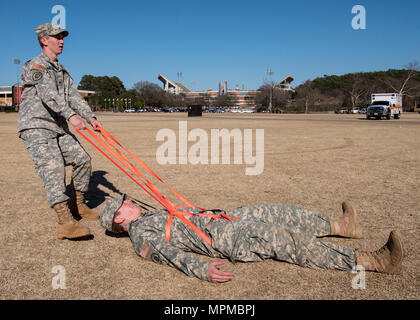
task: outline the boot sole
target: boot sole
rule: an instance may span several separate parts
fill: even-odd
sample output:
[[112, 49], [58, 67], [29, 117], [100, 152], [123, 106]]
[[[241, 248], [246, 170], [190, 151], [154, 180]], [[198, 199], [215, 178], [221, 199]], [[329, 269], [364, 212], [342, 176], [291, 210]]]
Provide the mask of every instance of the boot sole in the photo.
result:
[[99, 216], [95, 217], [87, 217], [81, 216], [82, 219], [89, 221], [94, 221], [99, 220]]
[[355, 239], [362, 239], [363, 237], [363, 230], [358, 221], [358, 217], [356, 211], [353, 207], [348, 201], [344, 201], [343, 203], [342, 201], [342, 206], [343, 216], [346, 216], [346, 212], [348, 215], [351, 211], [352, 212], [353, 220], [356, 227], [356, 231], [355, 232], [351, 232], [347, 237]]
[[[391, 231], [390, 237], [390, 241], [392, 241], [394, 249], [393, 248], [394, 253], [397, 250], [401, 251], [401, 255], [396, 263], [397, 264], [392, 264], [392, 266], [389, 270], [385, 270], [385, 273], [390, 274], [402, 274], [402, 261], [405, 255], [405, 249], [401, 238], [398, 232], [394, 231]], [[392, 257], [391, 260], [392, 262]]]
[[68, 233], [67, 235], [65, 230], [59, 230], [63, 228], [60, 228], [58, 225], [57, 230], [57, 238], [61, 240], [66, 239], [75, 239], [85, 237], [91, 235], [90, 231], [87, 229], [86, 231], [72, 232], [72, 234], [70, 236]]

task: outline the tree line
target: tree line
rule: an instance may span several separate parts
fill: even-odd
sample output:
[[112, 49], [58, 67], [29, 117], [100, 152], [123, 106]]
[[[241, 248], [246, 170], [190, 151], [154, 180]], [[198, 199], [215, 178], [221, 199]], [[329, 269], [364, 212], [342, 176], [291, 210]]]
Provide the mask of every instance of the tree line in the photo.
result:
[[94, 107], [104, 109], [142, 108], [151, 107], [165, 108], [166, 107], [185, 107], [186, 103], [184, 95], [177, 95], [166, 92], [156, 84], [146, 81], [140, 81], [134, 84], [133, 88], [128, 90], [124, 87], [123, 82], [116, 76], [111, 77], [103, 76], [83, 75], [77, 89], [95, 91], [95, 93], [89, 97], [89, 104]]
[[390, 69], [386, 71], [350, 73], [341, 76], [333, 75], [327, 75], [306, 81], [302, 84], [296, 87], [294, 91], [289, 92], [278, 89], [273, 81], [264, 83], [258, 90], [255, 103], [262, 109], [268, 109], [270, 99], [272, 103], [272, 108], [271, 112], [300, 112], [304, 113], [322, 111], [334, 111], [338, 109], [352, 109], [358, 107], [366, 107], [371, 103], [371, 93], [399, 93], [403, 95], [403, 107], [405, 111], [411, 111], [420, 104], [420, 74], [418, 62], [413, 62], [406, 65], [404, 69], [399, 70], [395, 69]]
[[312, 80], [308, 80], [296, 88], [293, 97], [296, 101], [296, 108], [305, 112], [314, 111], [322, 111], [333, 110], [339, 108], [344, 108], [351, 109], [357, 107], [365, 107], [369, 105], [372, 93], [398, 93], [403, 95], [403, 107], [405, 111], [412, 111], [420, 102], [420, 74], [418, 62], [413, 62], [406, 65], [404, 69], [399, 70], [395, 69], [390, 69], [386, 71], [350, 73], [341, 76], [331, 75], [325, 75]]
[[[351, 73], [339, 76], [335, 75], [325, 75], [312, 80], [308, 80], [291, 91], [285, 91], [277, 88], [273, 81], [264, 83], [257, 91], [254, 102], [259, 111], [270, 109], [270, 102], [272, 107], [271, 112], [301, 112], [330, 111], [342, 108], [366, 107], [370, 102], [371, 93], [392, 92], [403, 94], [403, 106], [405, 111], [412, 111], [420, 102], [420, 74], [418, 61], [407, 64], [402, 70], [391, 69], [384, 71]], [[211, 107], [235, 107], [235, 98], [229, 94], [222, 95], [212, 98], [205, 94], [193, 99], [187, 99], [183, 93], [178, 95], [166, 92], [161, 87], [154, 83], [146, 81], [140, 81], [134, 84], [132, 89], [127, 90], [120, 79], [116, 77], [84, 75], [79, 84], [78, 89], [96, 91], [93, 95], [89, 97], [89, 105], [103, 109], [140, 108], [155, 107], [161, 108], [186, 107], [190, 104], [199, 104]]]
[[185, 108], [191, 104], [198, 104], [211, 107], [231, 107], [235, 105], [235, 101], [233, 97], [229, 95], [224, 95], [218, 96], [214, 99], [210, 99], [210, 96], [205, 94], [195, 98], [188, 98], [182, 93], [178, 95], [164, 91], [161, 87], [154, 83], [146, 81], [140, 81], [134, 84], [132, 89], [127, 90], [120, 79], [115, 76], [111, 77], [103, 76], [83, 75], [77, 89], [95, 91], [95, 93], [89, 97], [89, 104], [93, 107], [108, 110], [113, 109], [136, 108], [147, 108], [151, 107], [158, 108]]

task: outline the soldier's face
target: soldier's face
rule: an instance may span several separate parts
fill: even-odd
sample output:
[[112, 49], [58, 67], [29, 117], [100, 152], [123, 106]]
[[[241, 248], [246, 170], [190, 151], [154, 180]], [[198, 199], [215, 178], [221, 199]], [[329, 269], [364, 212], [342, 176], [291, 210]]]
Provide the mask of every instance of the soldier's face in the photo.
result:
[[45, 37], [41, 40], [44, 46], [44, 48], [53, 54], [57, 56], [63, 52], [64, 42], [64, 38], [63, 34], [59, 34], [59, 35]]
[[119, 224], [125, 225], [132, 221], [137, 220], [141, 215], [141, 208], [133, 203], [131, 200], [127, 199], [123, 203], [121, 207], [118, 211], [118, 214], [115, 216], [114, 221]]

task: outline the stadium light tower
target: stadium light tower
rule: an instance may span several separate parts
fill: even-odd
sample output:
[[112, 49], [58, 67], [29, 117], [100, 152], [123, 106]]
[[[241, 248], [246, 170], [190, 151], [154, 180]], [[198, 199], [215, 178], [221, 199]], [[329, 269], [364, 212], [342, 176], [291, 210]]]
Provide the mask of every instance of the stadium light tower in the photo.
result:
[[19, 59], [15, 58], [13, 59], [13, 63], [17, 65], [17, 81], [16, 85], [17, 85], [16, 91], [17, 99], [17, 111], [19, 108], [20, 103], [19, 86], [20, 82], [19, 81], [19, 66], [21, 62]]

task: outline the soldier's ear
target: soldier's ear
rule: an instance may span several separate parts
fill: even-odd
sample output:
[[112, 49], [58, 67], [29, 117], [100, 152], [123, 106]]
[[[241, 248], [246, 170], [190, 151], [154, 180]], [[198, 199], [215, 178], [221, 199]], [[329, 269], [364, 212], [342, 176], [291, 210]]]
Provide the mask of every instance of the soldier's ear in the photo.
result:
[[45, 46], [49, 43], [47, 42], [48, 36], [46, 36], [41, 38], [40, 37], [39, 41], [43, 47], [44, 46]]
[[124, 217], [123, 218], [121, 214], [116, 214], [114, 218], [114, 222], [117, 224], [120, 224], [125, 220]]

